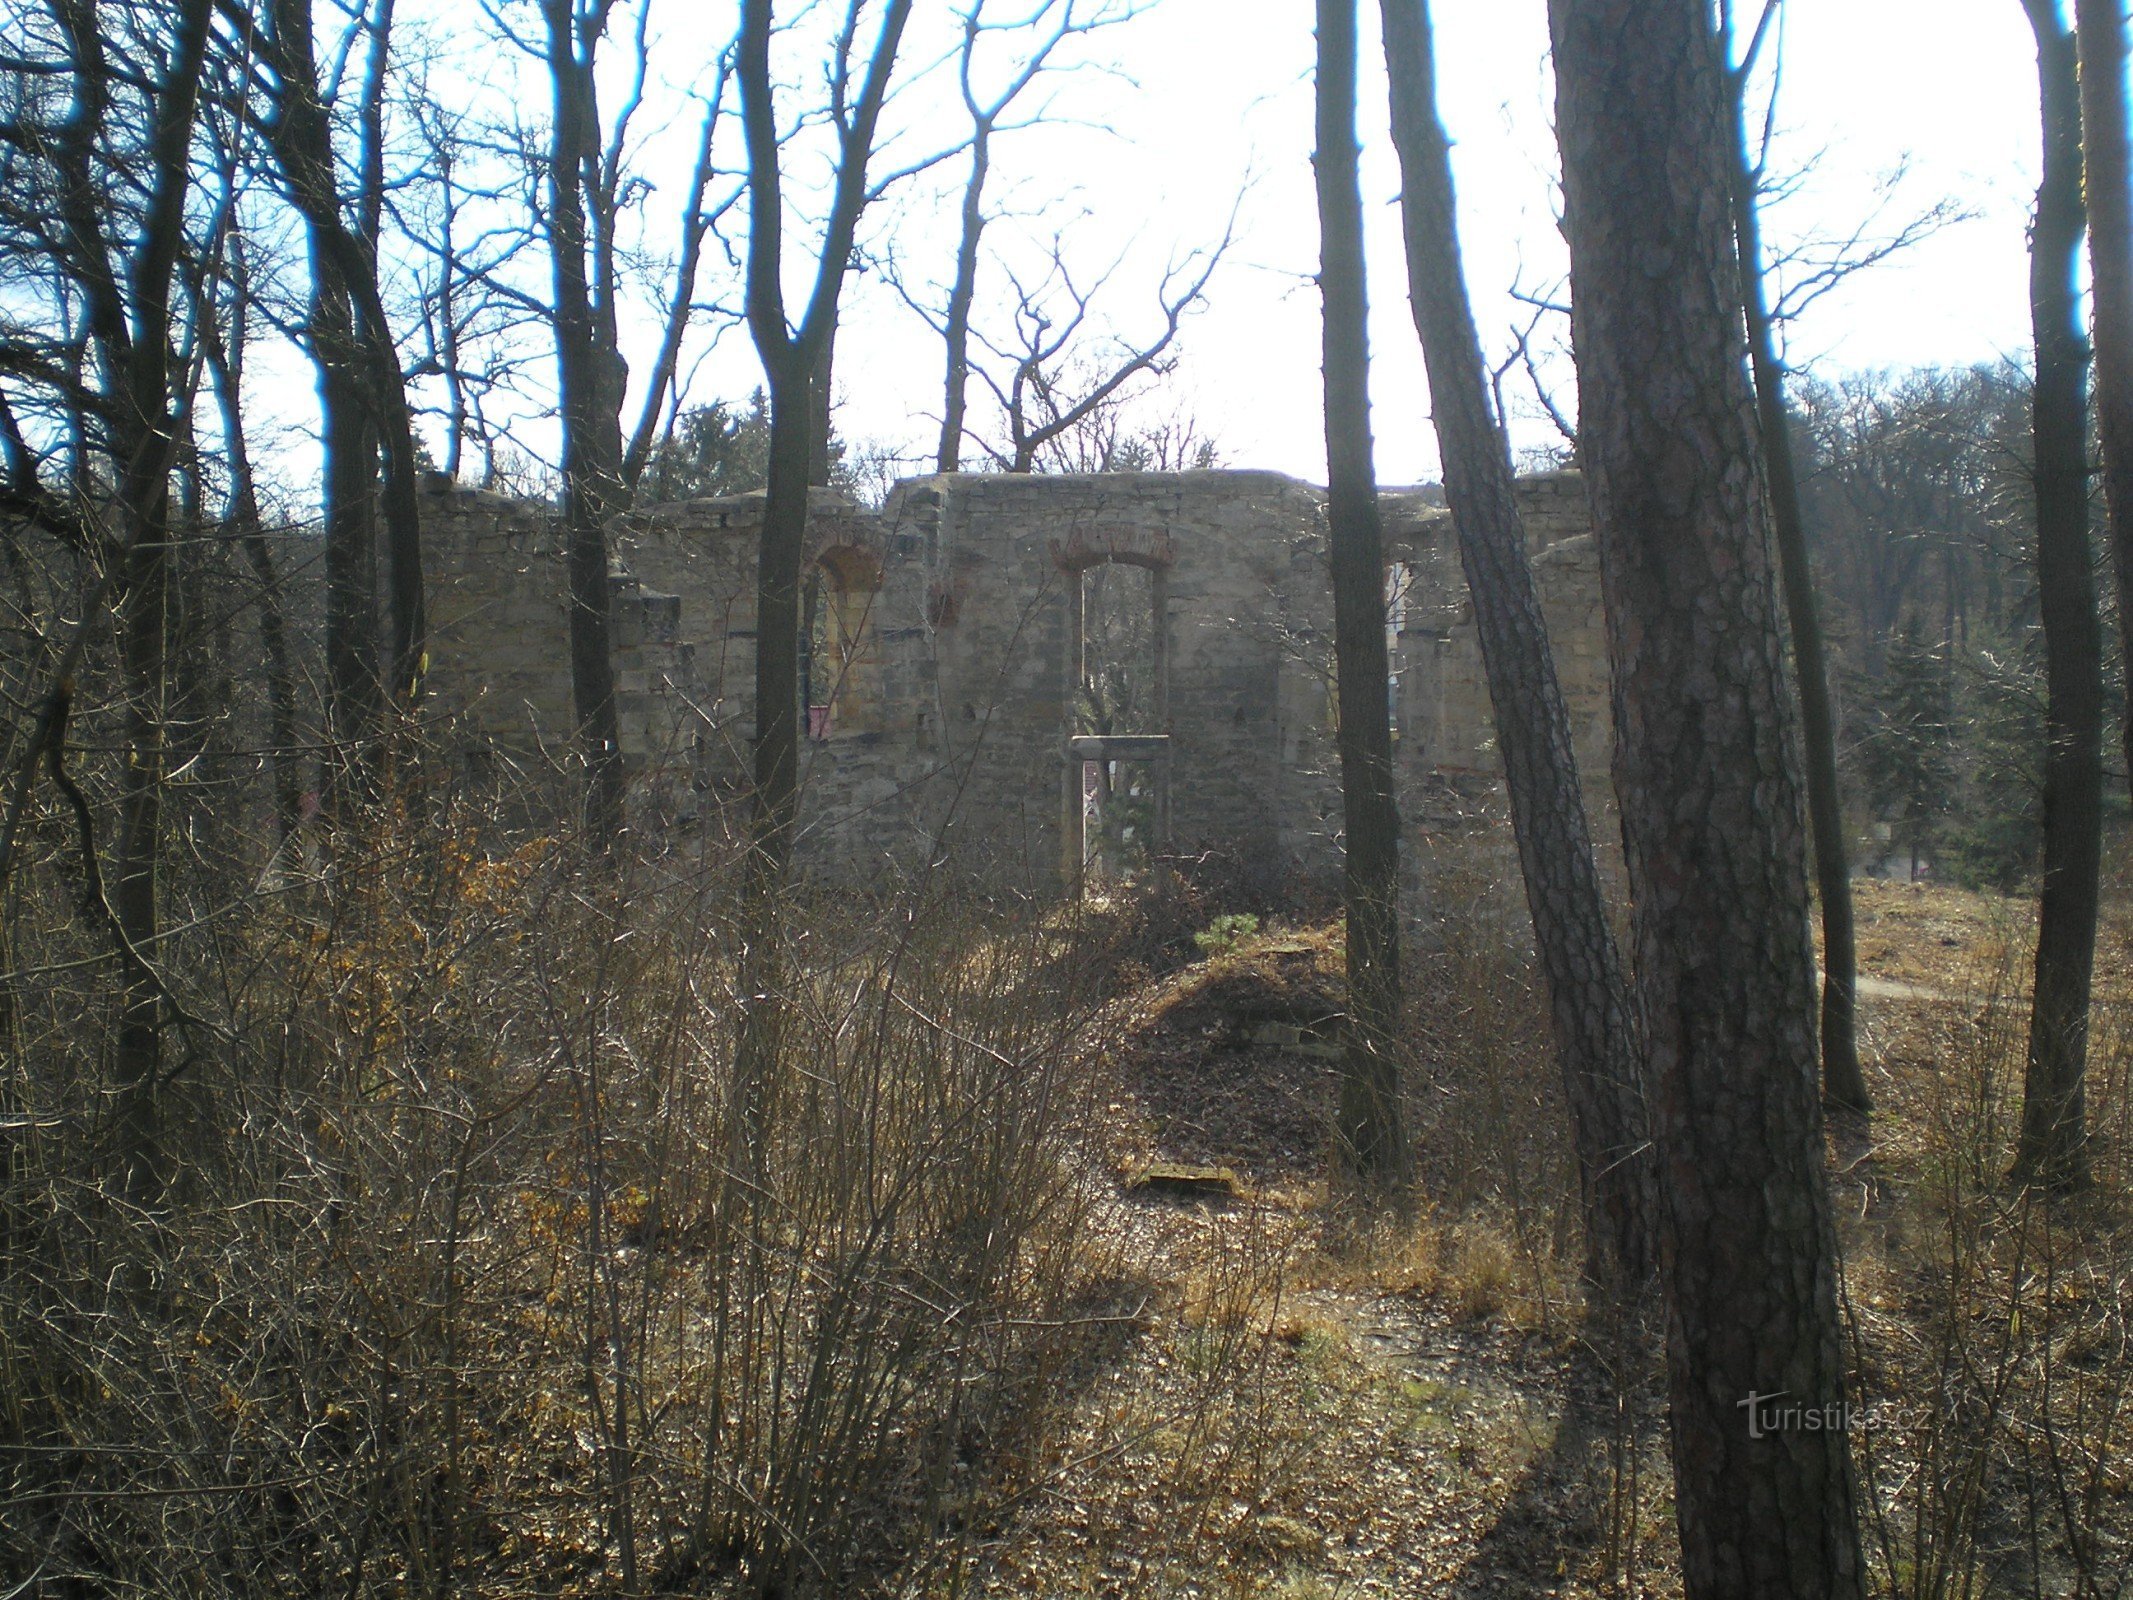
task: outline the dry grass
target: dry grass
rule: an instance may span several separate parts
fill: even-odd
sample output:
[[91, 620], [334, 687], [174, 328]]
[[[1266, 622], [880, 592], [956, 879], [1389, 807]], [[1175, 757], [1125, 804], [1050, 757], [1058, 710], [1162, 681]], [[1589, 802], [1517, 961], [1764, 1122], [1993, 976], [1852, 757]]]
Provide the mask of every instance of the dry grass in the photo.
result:
[[2126, 1028], [2127, 923], [2122, 883], [2104, 925], [2088, 1086], [2097, 1189], [2077, 1197], [2050, 1197], [2006, 1185], [2019, 1118], [2032, 926], [2026, 907], [1945, 890], [1885, 890], [1876, 909], [1896, 925], [1890, 962], [1928, 992], [1868, 1011], [1879, 1112], [1868, 1135], [1842, 1129], [1832, 1148], [1861, 1395], [1873, 1410], [1859, 1452], [1867, 1480], [1871, 1556], [1884, 1592], [1909, 1597], [2117, 1594], [2133, 1574], [2133, 1450], [2124, 1415], [2133, 1394], [2133, 1139], [2133, 1040]]
[[[1159, 1212], [1171, 1233], [1146, 1277], [1167, 1286], [1063, 1431], [1050, 1475], [1000, 1527], [968, 1582], [976, 1593], [1106, 1595], [1665, 1595], [1676, 1591], [1661, 1378], [1646, 1347], [1589, 1322], [1574, 1277], [1577, 1247], [1550, 1067], [1534, 1031], [1533, 981], [1497, 900], [1480, 892], [1459, 897], [1472, 912], [1416, 958], [1420, 1145], [1432, 1200], [1420, 1216], [1355, 1225], [1267, 1141], [1265, 1117], [1214, 1117], [1240, 1077], [1323, 1114], [1327, 1086], [1242, 1023], [1311, 1011], [1336, 967], [1332, 927], [1272, 932], [1121, 1002], [1126, 1022], [1108, 1038], [1115, 1111], [1136, 1147], [1229, 1158], [1264, 1179], [1264, 1205], [1244, 1213]], [[1866, 1002], [1867, 1048], [1883, 1108], [1866, 1143], [1852, 1127], [1834, 1129], [1833, 1161], [1860, 1388], [1874, 1426], [1859, 1437], [1873, 1592], [1897, 1597], [2111, 1595], [2124, 1580], [2133, 1482], [2122, 1417], [2133, 1372], [2133, 1237], [2124, 1212], [2128, 1052], [2115, 996], [2100, 1007], [2093, 1084], [2101, 1186], [2094, 1198], [2047, 1204], [2004, 1188], [2018, 1099], [2027, 908], [1944, 889], [1871, 885], [1860, 896], [1881, 973], [1941, 998], [1887, 990]], [[1194, 1357], [1222, 1299], [1208, 1287], [1247, 1258], [1259, 1264], [1219, 1371]], [[2126, 971], [2122, 897], [2107, 918], [2101, 969]]]
[[1084, 1218], [1097, 1189], [1073, 1129], [1089, 1125], [1088, 1080], [1068, 1048], [1101, 973], [1075, 929], [940, 901], [791, 907], [780, 1051], [762, 1116], [744, 1122], [736, 1092], [732, 862], [716, 852], [596, 867], [554, 835], [500, 836], [443, 794], [343, 825], [327, 876], [236, 904], [166, 951], [169, 971], [218, 1030], [175, 1064], [161, 1110], [174, 1184], [146, 1205], [114, 1188], [99, 1029], [78, 1026], [94, 957], [72, 966], [64, 857], [53, 851], [28, 872], [16, 936], [0, 1290], [0, 1413], [7, 1417], [0, 1570], [42, 1592], [257, 1594], [849, 1593], [883, 1583], [957, 1517], [983, 1467], [1012, 1456], [1081, 1344], [1106, 1325], [1115, 1270]]
[[[1413, 1111], [1427, 1204], [1367, 1217], [1323, 1187], [1341, 959], [1336, 924], [1268, 925], [1195, 962], [1192, 925], [1223, 902], [1178, 883], [1097, 910], [1028, 916], [921, 891], [891, 906], [795, 903], [780, 1067], [760, 1150], [737, 1150], [732, 862], [714, 848], [592, 871], [555, 828], [503, 835], [447, 794], [343, 833], [328, 876], [271, 893], [203, 882], [172, 963], [196, 1009], [228, 1026], [177, 1052], [165, 1106], [180, 1183], [153, 1207], [130, 1205], [110, 1184], [95, 940], [71, 915], [62, 834], [22, 880], [13, 925], [0, 1395], [8, 1429], [0, 1572], [50, 1593], [1049, 1596], [1664, 1595], [1674, 1591], [1661, 1387], [1648, 1347], [1587, 1316], [1568, 1141], [1516, 899], [1497, 878], [1442, 868], [1438, 922], [1410, 956]], [[1850, 1315], [1875, 1428], [1861, 1437], [1877, 1593], [2104, 1596], [2125, 1578], [2133, 1518], [2124, 1415], [2133, 1378], [2132, 1058], [2119, 990], [2107, 986], [2092, 1069], [2099, 1191], [2049, 1204], [2003, 1186], [2019, 1095], [2026, 907], [1942, 889], [1861, 886], [1866, 970], [1908, 988], [1868, 998], [1867, 1047], [1881, 1114], [1832, 1140]], [[1120, 1180], [1154, 1158], [1235, 1168], [1245, 1198], [1226, 1207], [1133, 1196]], [[2101, 969], [2116, 986], [2131, 965], [2121, 883]]]

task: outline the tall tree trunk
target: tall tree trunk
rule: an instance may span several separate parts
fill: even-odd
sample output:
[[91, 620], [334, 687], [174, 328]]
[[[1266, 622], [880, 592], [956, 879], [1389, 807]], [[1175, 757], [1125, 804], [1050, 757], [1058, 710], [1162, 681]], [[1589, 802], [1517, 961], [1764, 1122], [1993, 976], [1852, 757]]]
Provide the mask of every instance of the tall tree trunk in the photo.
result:
[[816, 354], [808, 386], [807, 403], [809, 419], [808, 458], [808, 484], [812, 487], [830, 486], [833, 471], [832, 434], [835, 329], [831, 327]]
[[833, 339], [859, 217], [867, 201], [866, 168], [911, 0], [889, 0], [858, 97], [838, 117], [839, 152], [830, 209], [813, 287], [797, 329], [788, 325], [783, 288], [783, 213], [778, 141], [769, 60], [772, 21], [770, 0], [744, 0], [735, 69], [747, 141], [750, 218], [747, 260], [747, 313], [750, 333], [766, 372], [771, 414], [771, 458], [758, 558], [755, 786], [751, 870], [766, 892], [780, 882], [789, 863], [797, 808], [799, 593], [810, 483], [827, 480], [828, 399]]
[[382, 682], [379, 658], [375, 522], [375, 448], [354, 355], [354, 332], [347, 296], [332, 256], [318, 245], [314, 229], [312, 306], [306, 329], [317, 372], [320, 402], [326, 574], [325, 631], [328, 724], [335, 762], [349, 762], [361, 771], [380, 733]]
[[389, 704], [406, 709], [419, 700], [426, 671], [426, 600], [422, 563], [418, 473], [408, 390], [379, 286], [378, 255], [387, 180], [385, 166], [385, 101], [389, 78], [395, 0], [379, 0], [369, 22], [370, 42], [360, 102], [356, 230], [341, 229], [337, 240], [355, 319], [373, 451], [382, 453], [379, 507], [385, 534], [388, 614], [393, 638], [385, 687]]
[[588, 269], [591, 229], [586, 203], [588, 175], [598, 163], [597, 110], [591, 60], [592, 40], [579, 41], [577, 11], [571, 0], [543, 0], [554, 118], [550, 163], [550, 240], [561, 407], [570, 658], [574, 718], [587, 765], [586, 827], [595, 848], [611, 847], [622, 827], [625, 785], [612, 655], [611, 594], [606, 524], [619, 505], [622, 450], [619, 415], [621, 357], [601, 321]]
[[945, 474], [958, 471], [967, 415], [969, 372], [969, 345], [980, 247], [986, 220], [983, 209], [983, 192], [989, 174], [991, 125], [980, 115], [974, 119], [970, 167], [962, 195], [956, 264], [943, 329], [946, 357], [943, 413], [935, 469]]
[[1780, 1395], [1826, 1422], [1845, 1397], [1818, 1074], [1805, 838], [1746, 356], [1729, 195], [1730, 160], [1719, 44], [1705, 0], [1550, 0], [1580, 403], [1580, 441], [1601, 559], [1616, 710], [1615, 773], [1632, 895], [1635, 957], [1661, 1160], [1663, 1278], [1667, 1292], [1672, 1441], [1684, 1587], [1688, 1596], [1858, 1597], [1863, 1581], [1849, 1449], [1840, 1421], [1815, 1429], [1764, 1426], [1749, 1397]]
[[[812, 291], [796, 330], [788, 321], [783, 285], [784, 247], [780, 146], [771, 68], [772, 0], [743, 0], [734, 71], [743, 115], [750, 213], [746, 265], [746, 315], [768, 386], [771, 431], [766, 502], [757, 546], [754, 791], [742, 895], [740, 979], [743, 1011], [735, 1061], [736, 1111], [729, 1124], [728, 1160], [745, 1181], [730, 1187], [721, 1207], [742, 1207], [744, 1218], [720, 1217], [720, 1237], [749, 1237], [762, 1249], [763, 1215], [751, 1197], [760, 1190], [785, 1029], [785, 971], [780, 905], [793, 848], [799, 803], [801, 592], [813, 447], [828, 436], [815, 397], [827, 394], [828, 354], [858, 222], [867, 199], [866, 169], [912, 0], [888, 0], [856, 100], [839, 99], [837, 165]], [[796, 1552], [775, 1544], [758, 1552], [759, 1592], [781, 1593]], [[838, 54], [843, 66], [861, 12], [854, 6]]]
[[[120, 643], [127, 693], [122, 739], [126, 751], [111, 906], [122, 953], [121, 1014], [113, 1045], [119, 1165], [125, 1190], [136, 1200], [153, 1199], [168, 1175], [158, 1098], [163, 990], [153, 968], [159, 935], [159, 864], [165, 766], [172, 562], [169, 482], [175, 436], [170, 381], [172, 288], [182, 234], [192, 132], [209, 31], [210, 0], [184, 0], [173, 16], [167, 68], [154, 97], [151, 193], [128, 278], [131, 329], [103, 352], [124, 550], [124, 581], [119, 607]], [[76, 49], [94, 49], [92, 74], [105, 72], [100, 46], [77, 37]], [[97, 26], [92, 6], [75, 13], [92, 30]]]
[[757, 696], [754, 768], [756, 815], [753, 841], [765, 895], [781, 880], [790, 860], [798, 806], [800, 602], [808, 500], [818, 417], [814, 404], [815, 390], [807, 369], [794, 360], [778, 371], [766, 360], [771, 425], [767, 467], [766, 508], [758, 543], [756, 687]]
[[1432, 27], [1427, 0], [1383, 0], [1383, 31], [1401, 188], [1412, 313], [1422, 342], [1445, 481], [1488, 680], [1531, 920], [1547, 988], [1554, 1039], [1577, 1146], [1592, 1276], [1599, 1282], [1632, 1286], [1656, 1270], [1656, 1165], [1650, 1150], [1640, 1033], [1597, 871], [1567, 712], [1530, 566], [1503, 435], [1490, 408], [1486, 371], [1464, 280], [1448, 141], [1437, 113]]
[[723, 71], [705, 115], [683, 210], [681, 247], [660, 344], [647, 378], [639, 416], [624, 452], [621, 476], [625, 493], [634, 496], [644, 468], [652, 454], [669, 395], [676, 392], [680, 354], [690, 323], [706, 237], [713, 221], [704, 211], [705, 196], [713, 175], [715, 138], [722, 121]]
[[242, 549], [259, 587], [257, 606], [265, 668], [277, 838], [286, 842], [299, 822], [302, 788], [296, 768], [297, 723], [294, 684], [279, 576], [262, 524], [242, 414], [242, 381], [249, 285], [241, 256], [232, 270], [231, 326], [226, 340], [211, 305], [203, 309], [201, 323], [202, 346], [218, 407], [229, 485], [223, 523]]
[[[313, 284], [310, 341], [319, 376], [326, 483], [329, 697], [349, 708], [333, 729], [337, 740], [365, 742], [375, 735], [382, 703], [409, 704], [419, 694], [426, 630], [414, 445], [405, 385], [378, 285], [374, 234], [382, 167], [380, 92], [391, 9], [380, 14], [366, 89], [359, 230], [344, 215], [329, 115], [319, 92], [311, 0], [272, 0], [272, 32], [261, 44], [279, 82], [270, 133], [277, 164], [306, 228]], [[383, 510], [392, 648], [381, 664], [377, 638], [376, 521]]]
[[2015, 1170], [2017, 1178], [2053, 1186], [2076, 1186], [2087, 1179], [2084, 1097], [2089, 1010], [2098, 905], [2101, 833], [2102, 640], [2096, 607], [2089, 537], [2086, 390], [2088, 354], [2079, 323], [2076, 272], [2083, 229], [2080, 98], [2075, 35], [2061, 21], [2057, 0], [2024, 0], [2037, 42], [2045, 155], [2032, 237], [2030, 289], [2036, 352], [2033, 434], [2038, 596], [2047, 667], [2046, 748], [2042, 799], [2043, 859], [2033, 1004], [2027, 1051], [2024, 1112]]
[[[2133, 682], [2133, 172], [2128, 149], [2128, 68], [2123, 6], [2115, 0], [2076, 0], [2083, 148], [2094, 309], [2096, 396], [2111, 554], [2117, 584], [2121, 658], [2128, 682]], [[2122, 734], [2127, 772], [2133, 779], [2133, 694], [2129, 694]]]
[[1407, 1179], [1409, 1160], [1396, 1052], [1400, 1005], [1398, 918], [1398, 817], [1393, 793], [1382, 544], [1369, 417], [1366, 293], [1355, 120], [1357, 60], [1356, 0], [1317, 0], [1316, 168], [1321, 241], [1322, 344], [1328, 469], [1328, 516], [1334, 604], [1339, 747], [1345, 828], [1344, 884], [1349, 1001], [1338, 1125], [1340, 1157], [1353, 1174], [1375, 1184], [1397, 1186]]
[[326, 721], [334, 759], [363, 767], [380, 731], [382, 677], [378, 656], [374, 446], [366, 414], [351, 303], [334, 234], [342, 229], [329, 121], [317, 89], [316, 51], [310, 0], [273, 0], [269, 54], [280, 82], [279, 103], [270, 132], [277, 163], [305, 222], [311, 285], [306, 337], [315, 370], [320, 407], [325, 573]]
[[1838, 777], [1835, 727], [1823, 636], [1805, 532], [1792, 439], [1785, 406], [1783, 369], [1777, 357], [1762, 262], [1756, 171], [1749, 157], [1745, 116], [1748, 66], [1727, 69], [1732, 200], [1762, 454], [1798, 688], [1808, 807], [1824, 938], [1821, 1032], [1823, 1092], [1831, 1104], [1860, 1112], [1872, 1107], [1856, 1047], [1856, 944], [1848, 858]]

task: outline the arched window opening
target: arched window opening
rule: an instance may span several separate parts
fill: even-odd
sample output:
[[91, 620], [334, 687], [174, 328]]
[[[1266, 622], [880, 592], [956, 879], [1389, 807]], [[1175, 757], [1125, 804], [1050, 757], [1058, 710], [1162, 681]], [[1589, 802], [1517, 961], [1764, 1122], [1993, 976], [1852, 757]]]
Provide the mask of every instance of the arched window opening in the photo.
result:
[[1107, 561], [1087, 567], [1079, 574], [1082, 590], [1081, 682], [1075, 711], [1077, 733], [1103, 735], [1162, 732], [1155, 720], [1154, 570]]
[[808, 738], [821, 743], [836, 734], [874, 732], [880, 728], [880, 649], [872, 612], [879, 589], [879, 565], [864, 551], [839, 548], [826, 551], [807, 569], [802, 597], [801, 676]]

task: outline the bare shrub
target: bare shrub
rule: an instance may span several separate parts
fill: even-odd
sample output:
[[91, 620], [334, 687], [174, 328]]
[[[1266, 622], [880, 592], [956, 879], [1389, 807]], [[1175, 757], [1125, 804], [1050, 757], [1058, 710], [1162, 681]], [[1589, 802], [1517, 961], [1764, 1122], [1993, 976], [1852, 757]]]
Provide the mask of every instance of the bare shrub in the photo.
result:
[[128, 1206], [110, 1174], [98, 1003], [81, 993], [109, 964], [66, 914], [66, 864], [56, 837], [17, 884], [0, 1296], [0, 1406], [8, 1417], [0, 1570], [45, 1592], [440, 1594], [743, 1584], [759, 1592], [848, 1593], [948, 1516], [1079, 1335], [1090, 1282], [1081, 1218], [1092, 1188], [1073, 1136], [1085, 1087], [1066, 1045], [1090, 998], [1080, 928], [925, 899], [796, 907], [786, 1034], [760, 1150], [740, 1151], [733, 1099], [733, 865], [715, 847], [594, 866], [557, 828], [504, 832], [487, 819], [542, 811], [411, 785], [319, 840], [318, 870], [237, 895], [171, 940], [163, 965], [206, 1028], [175, 1043], [162, 1107], [175, 1181], [153, 1206]]
[[2089, 1067], [2096, 1188], [2085, 1196], [2051, 1197], [2007, 1183], [2019, 1121], [2026, 1010], [2017, 979], [2019, 942], [1989, 952], [1957, 993], [1909, 1007], [1883, 1049], [1895, 1096], [1886, 1143], [1840, 1169], [1839, 1194], [1863, 1415], [1856, 1435], [1866, 1492], [1870, 1552], [1885, 1591], [1909, 1600], [1991, 1593], [2096, 1596], [2122, 1592], [2133, 1571], [2133, 1502], [2128, 1499], [2128, 1403], [2133, 1400], [2133, 1218], [2126, 1209], [2129, 1038], [2122, 1004], [2099, 1005]]
[[1456, 1280], [1458, 1260], [1471, 1256], [1476, 1266], [1475, 1303], [1518, 1299], [1524, 1317], [1537, 1326], [1551, 1325], [1573, 1290], [1582, 1248], [1575, 1162], [1539, 973], [1516, 869], [1491, 835], [1440, 847], [1432, 863], [1425, 899], [1430, 911], [1410, 988], [1410, 1031], [1419, 1068], [1414, 1117], [1425, 1187], [1449, 1224], [1474, 1235], [1476, 1248], [1454, 1252], [1446, 1267]]

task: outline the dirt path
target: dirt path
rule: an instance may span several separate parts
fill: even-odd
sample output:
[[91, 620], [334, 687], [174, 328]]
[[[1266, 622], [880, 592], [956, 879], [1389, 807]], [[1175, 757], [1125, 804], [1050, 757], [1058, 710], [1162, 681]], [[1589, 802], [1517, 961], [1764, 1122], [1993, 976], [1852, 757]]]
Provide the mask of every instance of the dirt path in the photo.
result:
[[[1049, 1472], [987, 1544], [967, 1577], [972, 1591], [989, 1596], [1331, 1600], [1353, 1596], [1531, 1597], [1594, 1593], [1592, 1579], [1620, 1535], [1608, 1471], [1611, 1409], [1597, 1365], [1554, 1330], [1523, 1328], [1500, 1314], [1470, 1315], [1453, 1294], [1331, 1283], [1304, 1216], [1281, 1208], [1174, 1206], [1120, 1197], [1118, 1216], [1164, 1298], [1079, 1396]], [[1655, 1406], [1640, 1410], [1645, 1534], [1662, 1524], [1663, 1456]], [[1670, 1564], [1661, 1557], [1643, 1567], [1641, 1595], [1664, 1595], [1651, 1579]]]
[[1885, 979], [1862, 974], [1855, 979], [1857, 992], [1863, 998], [1910, 1001], [1948, 1001], [1962, 999], [1961, 995], [1944, 990], [1916, 984]]

